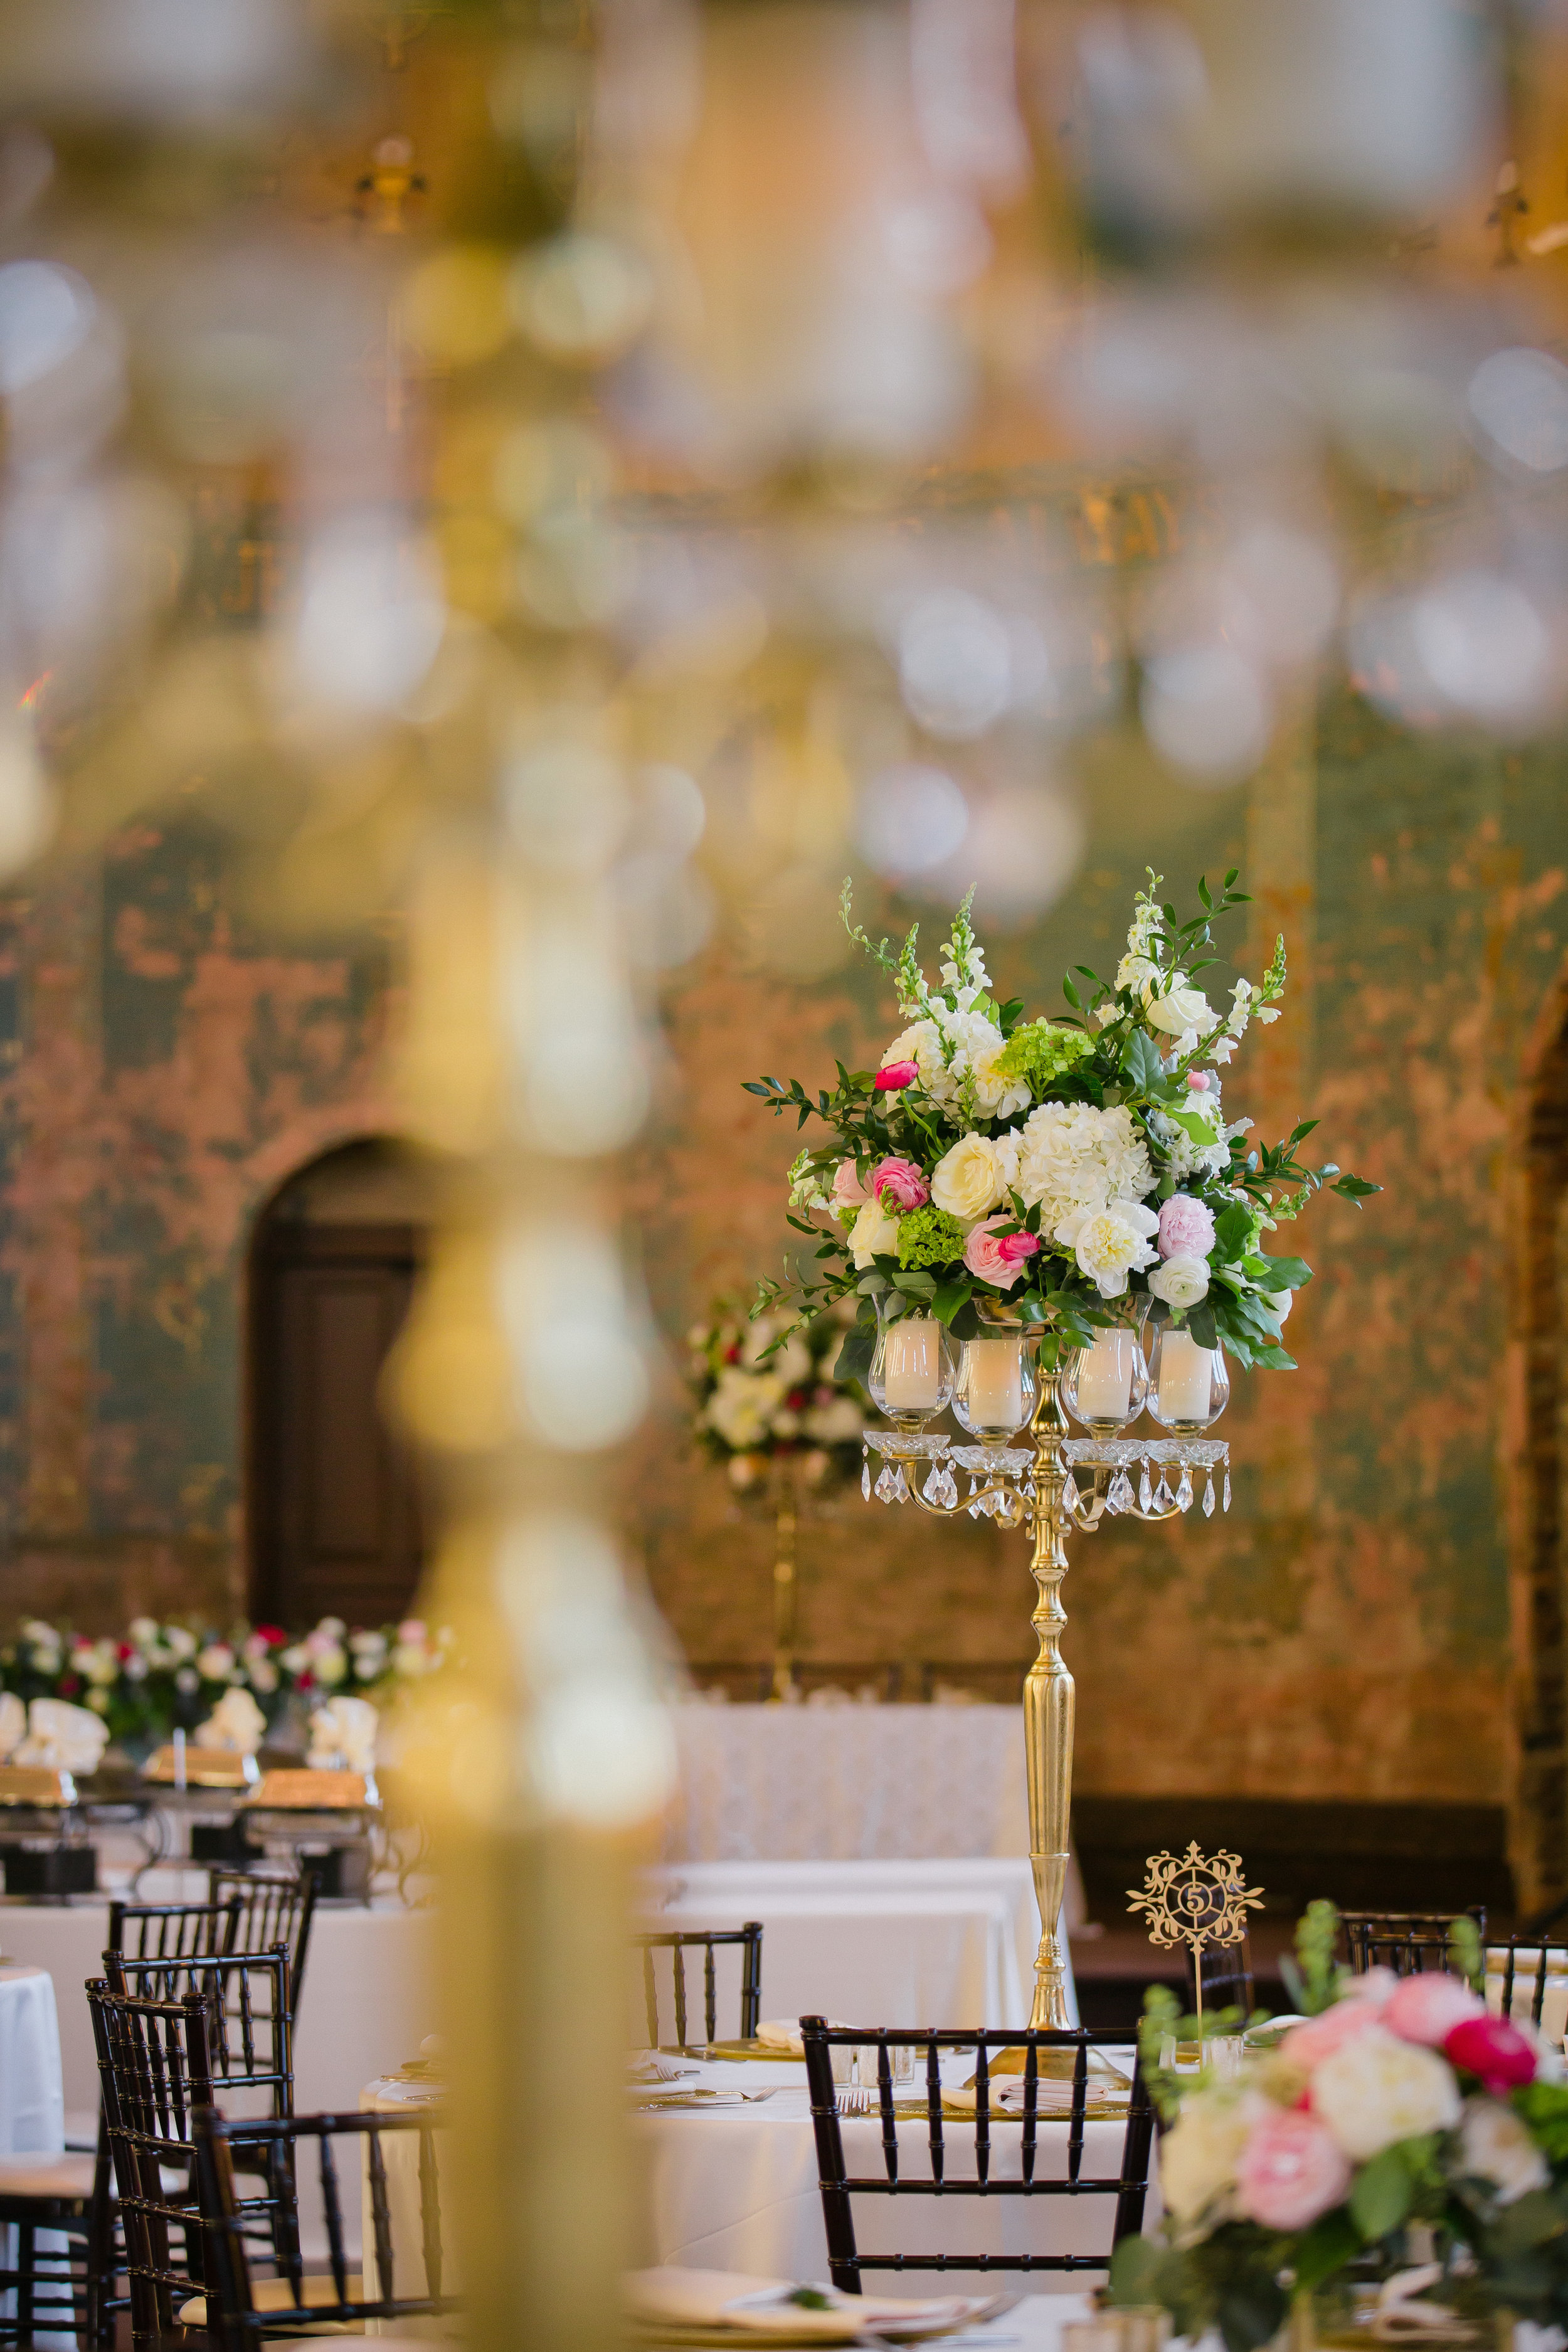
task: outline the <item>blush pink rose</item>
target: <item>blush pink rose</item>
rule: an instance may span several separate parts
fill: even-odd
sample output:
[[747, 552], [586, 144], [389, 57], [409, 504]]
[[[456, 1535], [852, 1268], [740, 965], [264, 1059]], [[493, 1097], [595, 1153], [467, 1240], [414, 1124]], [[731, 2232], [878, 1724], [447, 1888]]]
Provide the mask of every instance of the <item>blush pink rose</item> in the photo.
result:
[[1327, 2128], [1311, 2115], [1296, 2110], [1275, 2109], [1261, 2118], [1250, 2133], [1237, 2166], [1237, 2203], [1241, 2212], [1266, 2228], [1288, 2231], [1303, 2230], [1344, 2199], [1352, 2182], [1352, 2165]]
[[1347, 2042], [1381, 2022], [1384, 2002], [1357, 1996], [1343, 1999], [1318, 2016], [1287, 2032], [1280, 2042], [1280, 2052], [1291, 2063], [1310, 2070], [1342, 2048]]
[[1483, 2001], [1459, 1979], [1440, 1971], [1415, 1974], [1401, 1981], [1383, 2011], [1382, 2021], [1386, 2029], [1407, 2042], [1440, 2049], [1452, 2031], [1468, 2020], [1486, 2014]]
[[1163, 1203], [1159, 1213], [1158, 1247], [1163, 1259], [1189, 1255], [1201, 1259], [1206, 1258], [1215, 1238], [1215, 1219], [1210, 1210], [1200, 1201], [1178, 1192]]
[[852, 1159], [846, 1159], [837, 1165], [834, 1177], [831, 1197], [836, 1207], [863, 1206], [870, 1197], [861, 1182], [857, 1171], [857, 1162]]
[[886, 1066], [878, 1071], [873, 1081], [876, 1090], [887, 1092], [900, 1091], [914, 1084], [919, 1075], [918, 1064], [913, 1060], [906, 1060]]
[[930, 1198], [930, 1187], [920, 1169], [907, 1159], [889, 1156], [882, 1160], [872, 1172], [872, 1189], [877, 1198], [887, 1207], [889, 1194], [900, 1211], [910, 1211], [925, 1205]]
[[1484, 2015], [1469, 2017], [1449, 2031], [1442, 2045], [1444, 2053], [1453, 2065], [1478, 2076], [1487, 2091], [1499, 2097], [1534, 2079], [1538, 2060], [1537, 2048], [1516, 2025], [1507, 2019]]
[[1006, 1255], [1008, 1240], [1025, 1236], [998, 1236], [995, 1228], [1016, 1222], [1011, 1215], [998, 1212], [976, 1225], [970, 1234], [964, 1247], [963, 1261], [969, 1271], [980, 1279], [1002, 1289], [1011, 1289], [1022, 1273], [1022, 1260]]

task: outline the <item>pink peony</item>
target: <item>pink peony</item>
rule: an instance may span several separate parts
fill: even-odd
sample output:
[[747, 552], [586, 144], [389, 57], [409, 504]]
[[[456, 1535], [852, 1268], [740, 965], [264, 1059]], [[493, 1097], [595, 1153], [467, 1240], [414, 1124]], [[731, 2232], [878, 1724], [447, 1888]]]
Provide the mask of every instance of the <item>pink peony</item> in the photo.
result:
[[859, 1180], [854, 1159], [847, 1159], [839, 1162], [835, 1171], [831, 1197], [836, 1207], [863, 1206], [870, 1197]]
[[1381, 2022], [1383, 2001], [1356, 1996], [1343, 1998], [1321, 2014], [1285, 2032], [1279, 2046], [1282, 2054], [1293, 2064], [1310, 2070], [1342, 2047], [1347, 2042]]
[[919, 1074], [918, 1063], [913, 1060], [906, 1060], [888, 1065], [878, 1071], [874, 1079], [875, 1090], [897, 1093], [916, 1083]]
[[1403, 1979], [1383, 2011], [1382, 2021], [1386, 2029], [1405, 2040], [1434, 2048], [1441, 2048], [1451, 2032], [1467, 2020], [1485, 2015], [1484, 2004], [1461, 1979], [1443, 1972], [1425, 1972]]
[[1005, 1263], [1021, 1265], [1039, 1251], [1041, 1245], [1037, 1236], [1021, 1229], [1013, 1234], [1002, 1234], [997, 1244], [999, 1253]]
[[1204, 1203], [1190, 1196], [1178, 1192], [1163, 1203], [1159, 1213], [1158, 1245], [1162, 1258], [1168, 1259], [1177, 1255], [1192, 1255], [1201, 1259], [1206, 1258], [1215, 1238], [1215, 1220], [1212, 1213]]
[[882, 1160], [873, 1171], [872, 1188], [875, 1195], [888, 1210], [910, 1211], [925, 1205], [930, 1197], [930, 1188], [921, 1170], [907, 1159], [889, 1156]]
[[1327, 2128], [1311, 2115], [1296, 2110], [1272, 2109], [1255, 2125], [1237, 2166], [1237, 2203], [1241, 2213], [1268, 2228], [1289, 2232], [1304, 2229], [1345, 2198], [1352, 2181], [1352, 2165]]
[[1510, 2020], [1488, 2015], [1472, 2015], [1453, 2028], [1443, 2041], [1443, 2052], [1453, 2065], [1477, 2076], [1488, 2092], [1499, 2096], [1534, 2079], [1537, 2064], [1537, 2048]]
[[969, 1271], [980, 1279], [1003, 1289], [1010, 1289], [1018, 1280], [1022, 1268], [1022, 1260], [1006, 1255], [1009, 1241], [1026, 1237], [1019, 1235], [998, 1238], [995, 1228], [1016, 1223], [1012, 1214], [998, 1213], [984, 1220], [971, 1231], [964, 1247], [963, 1261]]

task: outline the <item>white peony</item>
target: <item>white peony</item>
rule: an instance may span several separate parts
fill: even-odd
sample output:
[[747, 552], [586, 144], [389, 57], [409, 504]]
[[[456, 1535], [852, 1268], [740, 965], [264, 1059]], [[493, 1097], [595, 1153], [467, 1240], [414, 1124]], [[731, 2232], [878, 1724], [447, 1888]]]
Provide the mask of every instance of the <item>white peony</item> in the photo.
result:
[[1194, 1253], [1182, 1253], [1174, 1255], [1149, 1272], [1148, 1287], [1151, 1293], [1179, 1313], [1197, 1304], [1206, 1296], [1209, 1286], [1209, 1271], [1206, 1260]]
[[874, 1199], [861, 1208], [856, 1219], [851, 1236], [851, 1252], [855, 1266], [865, 1272], [877, 1255], [898, 1255], [898, 1220], [887, 1212], [880, 1201]]
[[1500, 2205], [1512, 2203], [1534, 2189], [1545, 2186], [1550, 2179], [1549, 2166], [1522, 2120], [1508, 2106], [1489, 2097], [1475, 2096], [1465, 2102], [1460, 2134], [1462, 2170], [1491, 2184]]
[[1145, 1004], [1145, 1020], [1151, 1027], [1169, 1036], [1207, 1036], [1218, 1024], [1218, 1019], [1201, 989], [1188, 984], [1184, 973], [1175, 973], [1171, 987], [1162, 994], [1148, 996]]
[[763, 1442], [773, 1415], [782, 1404], [785, 1383], [772, 1371], [752, 1372], [738, 1365], [722, 1368], [705, 1411], [709, 1423], [733, 1451], [744, 1451]]
[[1160, 2144], [1159, 2174], [1163, 2202], [1179, 2224], [1190, 2224], [1235, 2186], [1237, 2165], [1263, 2104], [1256, 2093], [1237, 2095], [1225, 2089], [1208, 2089], [1184, 2099], [1176, 2122]]
[[1104, 1206], [1075, 1210], [1054, 1228], [1054, 1239], [1074, 1251], [1079, 1268], [1106, 1298], [1125, 1293], [1129, 1271], [1147, 1268], [1158, 1255], [1152, 1236], [1158, 1234], [1158, 1216], [1136, 1202], [1117, 1198]]
[[991, 1139], [972, 1132], [951, 1148], [934, 1170], [931, 1181], [931, 1198], [936, 1207], [970, 1223], [977, 1223], [1003, 1202], [1009, 1187], [1016, 1183], [1018, 1171], [1017, 1145], [1012, 1134]]
[[1018, 1150], [1018, 1190], [1026, 1205], [1040, 1204], [1043, 1224], [1053, 1229], [1074, 1211], [1116, 1199], [1140, 1200], [1153, 1189], [1156, 1181], [1141, 1129], [1125, 1107], [1104, 1110], [1087, 1104], [1042, 1104], [1016, 1132]]
[[1459, 2120], [1461, 2103], [1453, 2070], [1436, 2052], [1400, 2040], [1379, 2025], [1363, 2031], [1322, 2061], [1312, 2074], [1312, 2108], [1350, 2158], [1361, 2163], [1398, 2141], [1428, 2132], [1451, 2128]]

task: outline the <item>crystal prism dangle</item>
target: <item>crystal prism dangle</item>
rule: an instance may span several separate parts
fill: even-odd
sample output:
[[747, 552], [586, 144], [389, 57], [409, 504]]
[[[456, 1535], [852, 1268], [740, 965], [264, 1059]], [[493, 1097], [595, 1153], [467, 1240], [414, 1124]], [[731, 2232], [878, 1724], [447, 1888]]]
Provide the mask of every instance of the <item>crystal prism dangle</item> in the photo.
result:
[[904, 1471], [901, 1465], [897, 1473], [891, 1500], [901, 1505], [909, 1499], [909, 1489], [906, 1484]]
[[863, 1459], [863, 1473], [861, 1485], [862, 1497], [868, 1500], [871, 1498], [872, 1489], [868, 1460], [868, 1456]]
[[1178, 1508], [1184, 1512], [1187, 1511], [1192, 1506], [1194, 1495], [1190, 1466], [1184, 1463], [1175, 1498]]
[[945, 1508], [953, 1509], [957, 1507], [959, 1500], [958, 1493], [950, 1465], [942, 1465], [939, 1498]]
[[1063, 1490], [1062, 1500], [1064, 1507], [1069, 1514], [1077, 1510], [1080, 1497], [1074, 1475], [1069, 1469]]
[[1230, 1475], [1227, 1465], [1226, 1469], [1223, 1490], [1223, 1508], [1227, 1513], [1231, 1507], [1231, 1487]]
[[1149, 1461], [1146, 1456], [1142, 1461], [1138, 1496], [1139, 1508], [1146, 1514], [1151, 1508], [1152, 1495]]
[[1162, 1464], [1159, 1481], [1154, 1493], [1153, 1507], [1156, 1512], [1164, 1513], [1171, 1511], [1174, 1507], [1174, 1499], [1169, 1486], [1165, 1467]]
[[942, 1498], [942, 1465], [934, 1464], [922, 1489], [926, 1500], [939, 1505]]
[[1133, 1507], [1134, 1496], [1125, 1468], [1118, 1468], [1110, 1488], [1107, 1499], [1107, 1510], [1119, 1514], [1129, 1511]]
[[878, 1499], [885, 1504], [889, 1504], [893, 1500], [894, 1486], [893, 1471], [890, 1465], [885, 1465], [875, 1484], [874, 1492]]
[[1207, 1476], [1202, 1507], [1205, 1517], [1212, 1517], [1215, 1510], [1216, 1501], [1212, 1469]]

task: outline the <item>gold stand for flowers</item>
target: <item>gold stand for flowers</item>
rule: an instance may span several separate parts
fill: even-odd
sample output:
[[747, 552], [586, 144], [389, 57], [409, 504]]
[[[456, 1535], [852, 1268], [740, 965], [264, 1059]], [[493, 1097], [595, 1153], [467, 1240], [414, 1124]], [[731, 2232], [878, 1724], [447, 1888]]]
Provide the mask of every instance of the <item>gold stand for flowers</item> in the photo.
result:
[[793, 1472], [787, 1461], [781, 1461], [777, 1467], [776, 1548], [773, 1572], [773, 1627], [772, 1698], [776, 1702], [787, 1699], [795, 1688], [795, 1668], [798, 1633], [798, 1584], [796, 1554], [797, 1507]]
[[[1038, 1591], [1032, 1622], [1039, 1647], [1025, 1682], [1024, 1710], [1031, 1864], [1042, 1929], [1037, 1958], [1030, 2030], [1067, 2027], [1069, 2023], [1059, 1923], [1070, 1856], [1070, 1811], [1076, 1685], [1060, 1652], [1067, 1619], [1059, 1591], [1068, 1566], [1065, 1538], [1072, 1530], [1093, 1531], [1107, 1514], [1123, 1513], [1151, 1524], [1171, 1519], [1192, 1507], [1192, 1470], [1209, 1472], [1208, 1507], [1212, 1507], [1213, 1472], [1226, 1465], [1225, 1500], [1228, 1508], [1228, 1446], [1212, 1440], [1079, 1440], [1071, 1439], [1059, 1393], [1060, 1370], [1041, 1361], [1039, 1395], [1028, 1429], [1034, 1449], [952, 1445], [948, 1439], [886, 1431], [866, 1431], [866, 1444], [882, 1454], [885, 1467], [876, 1489], [884, 1501], [912, 1500], [934, 1516], [951, 1519], [963, 1511], [993, 1517], [1004, 1528], [1029, 1527], [1034, 1537], [1031, 1569]], [[949, 1463], [972, 1473], [972, 1494], [960, 1499]], [[1163, 1471], [1181, 1465], [1179, 1490], [1172, 1496]], [[1127, 1472], [1135, 1465], [1143, 1468], [1136, 1496]], [[1150, 1493], [1149, 1470], [1160, 1466], [1159, 1495]], [[1078, 1485], [1080, 1471], [1089, 1473], [1089, 1496]], [[921, 1467], [932, 1465], [921, 1484]]]

